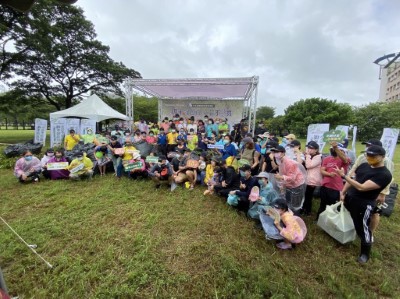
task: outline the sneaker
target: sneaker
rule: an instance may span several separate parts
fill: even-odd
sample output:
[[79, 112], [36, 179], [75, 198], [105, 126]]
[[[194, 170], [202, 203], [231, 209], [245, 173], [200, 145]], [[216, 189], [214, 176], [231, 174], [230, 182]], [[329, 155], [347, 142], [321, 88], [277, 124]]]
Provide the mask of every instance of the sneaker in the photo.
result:
[[292, 244], [284, 242], [279, 242], [281, 243], [277, 243], [276, 245], [278, 248], [283, 250], [292, 249]]
[[367, 263], [369, 259], [368, 255], [364, 254], [360, 255], [357, 259], [357, 262], [361, 264], [363, 264]]
[[175, 190], [177, 187], [177, 185], [174, 181], [171, 185], [171, 192]]

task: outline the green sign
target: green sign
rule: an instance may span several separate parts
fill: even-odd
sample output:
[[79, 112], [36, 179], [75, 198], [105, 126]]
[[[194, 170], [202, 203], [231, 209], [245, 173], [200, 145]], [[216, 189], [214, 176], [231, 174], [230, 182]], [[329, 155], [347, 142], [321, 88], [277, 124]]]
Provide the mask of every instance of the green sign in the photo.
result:
[[158, 159], [160, 159], [156, 156], [147, 156], [146, 158], [146, 162], [151, 163], [158, 163]]
[[137, 162], [130, 163], [125, 165], [124, 166], [125, 171], [131, 171], [129, 170], [139, 169], [143, 168], [143, 163], [141, 161], [137, 161]]
[[344, 139], [346, 135], [347, 134], [343, 131], [339, 130], [331, 130], [329, 131], [324, 133], [323, 136], [323, 141], [326, 142], [330, 142], [335, 141], [339, 143], [341, 143]]

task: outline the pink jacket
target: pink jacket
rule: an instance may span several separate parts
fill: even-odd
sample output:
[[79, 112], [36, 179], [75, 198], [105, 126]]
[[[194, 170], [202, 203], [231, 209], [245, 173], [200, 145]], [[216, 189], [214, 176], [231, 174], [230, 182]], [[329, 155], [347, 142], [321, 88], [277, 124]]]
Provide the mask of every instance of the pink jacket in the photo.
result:
[[285, 157], [282, 162], [282, 163], [279, 167], [279, 172], [283, 177], [283, 182], [285, 187], [288, 188], [295, 188], [305, 183], [305, 177], [300, 169], [300, 167], [304, 167], [297, 162], [287, 157]]
[[321, 154], [317, 154], [319, 155], [315, 155], [311, 160], [311, 155], [306, 155], [305, 165], [307, 170], [307, 179], [306, 181], [307, 185], [316, 186], [320, 186], [322, 182], [321, 167], [322, 158]]
[[29, 171], [33, 168], [36, 171], [40, 171], [41, 169], [41, 162], [38, 158], [33, 156], [31, 161], [29, 162], [25, 161], [25, 158], [23, 157], [17, 160], [14, 170], [14, 174], [16, 177], [20, 177], [22, 174], [27, 173], [32, 171]]

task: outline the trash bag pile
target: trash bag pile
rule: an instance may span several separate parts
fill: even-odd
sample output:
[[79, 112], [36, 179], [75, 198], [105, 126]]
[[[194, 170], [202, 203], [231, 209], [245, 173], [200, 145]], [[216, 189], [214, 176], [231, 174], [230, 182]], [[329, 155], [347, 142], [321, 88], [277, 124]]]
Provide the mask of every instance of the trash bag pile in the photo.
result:
[[22, 155], [22, 154], [25, 150], [29, 150], [33, 153], [31, 154], [39, 155], [43, 146], [43, 144], [39, 143], [33, 143], [33, 139], [27, 142], [22, 144], [16, 144], [8, 146], [4, 149], [4, 153], [6, 157], [10, 158], [14, 157], [18, 157]]

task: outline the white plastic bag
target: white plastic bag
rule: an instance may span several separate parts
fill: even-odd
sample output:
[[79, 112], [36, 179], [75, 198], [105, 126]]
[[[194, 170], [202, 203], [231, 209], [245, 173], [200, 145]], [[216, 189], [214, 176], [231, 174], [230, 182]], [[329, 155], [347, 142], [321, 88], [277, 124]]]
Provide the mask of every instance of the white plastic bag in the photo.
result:
[[[337, 203], [326, 207], [325, 211], [320, 214], [317, 225], [320, 227], [332, 237], [338, 241], [343, 244], [354, 241], [356, 237], [356, 233], [351, 215], [342, 202]], [[339, 206], [341, 208], [338, 210]]]

